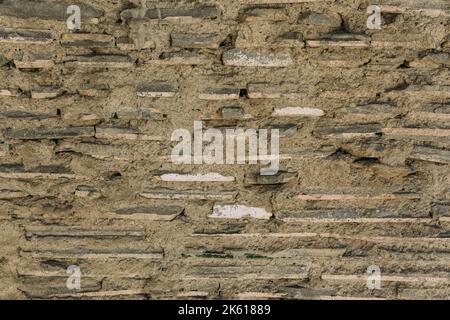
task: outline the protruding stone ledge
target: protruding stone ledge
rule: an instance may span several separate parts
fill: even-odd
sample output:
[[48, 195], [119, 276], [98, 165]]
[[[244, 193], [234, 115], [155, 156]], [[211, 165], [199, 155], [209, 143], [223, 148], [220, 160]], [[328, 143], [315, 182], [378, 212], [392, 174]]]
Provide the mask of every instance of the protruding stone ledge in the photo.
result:
[[26, 235], [27, 239], [36, 238], [82, 238], [105, 239], [127, 238], [136, 239], [143, 239], [145, 236], [145, 231], [142, 229], [112, 229], [110, 228], [102, 230], [98, 229], [88, 229], [81, 227], [34, 227], [32, 228], [26, 228]]
[[272, 213], [266, 211], [265, 209], [236, 204], [215, 204], [213, 208], [213, 212], [207, 217], [214, 218], [237, 219], [253, 218], [256, 219], [269, 219], [272, 217]]
[[226, 190], [222, 191], [214, 191], [192, 190], [177, 190], [157, 188], [158, 189], [148, 189], [140, 193], [142, 197], [150, 199], [162, 199], [185, 200], [216, 200], [229, 201], [234, 200], [237, 195], [238, 191], [230, 191]]
[[321, 37], [323, 38], [312, 40], [307, 40], [306, 45], [313, 48], [322, 47], [339, 47], [360, 48], [369, 47], [370, 38], [362, 35], [348, 34], [331, 34]]
[[57, 112], [52, 113], [30, 112], [26, 111], [23, 109], [11, 109], [13, 110], [3, 111], [5, 112], [0, 112], [0, 119], [9, 119], [9, 120], [13, 119], [20, 120], [34, 120], [53, 119], [58, 118]]
[[80, 198], [97, 199], [101, 197], [102, 195], [100, 191], [97, 188], [85, 185], [78, 185], [75, 191], [75, 196]]
[[364, 210], [364, 213], [359, 213], [351, 209], [328, 209], [308, 210], [304, 210], [296, 212], [278, 212], [274, 214], [276, 218], [287, 223], [311, 223], [315, 224], [328, 223], [397, 223], [414, 223], [418, 224], [423, 223], [429, 223], [432, 221], [427, 214], [416, 216], [407, 212], [402, 212], [398, 213], [390, 211], [389, 209], [378, 208]]
[[4, 178], [13, 179], [58, 179], [62, 178], [71, 179], [75, 179], [78, 177], [67, 168], [59, 166], [42, 166], [34, 168], [30, 170], [26, 170], [22, 164], [0, 164], [0, 177]]
[[32, 257], [44, 259], [62, 259], [67, 258], [90, 259], [131, 259], [154, 260], [159, 260], [163, 258], [163, 250], [146, 249], [124, 248], [107, 249], [87, 248], [75, 248], [73, 249], [22, 249], [20, 252], [21, 255], [31, 255]]
[[287, 67], [293, 65], [294, 61], [290, 53], [286, 52], [279, 52], [275, 53], [262, 51], [263, 50], [255, 51], [251, 51], [239, 49], [232, 49], [225, 52], [224, 53], [222, 58], [223, 64], [229, 66], [252, 67]]
[[358, 194], [306, 194], [298, 195], [297, 199], [301, 201], [372, 201], [378, 201], [401, 200], [420, 200], [420, 194], [410, 193], [393, 193], [391, 194], [368, 195]]
[[320, 117], [324, 115], [324, 111], [320, 109], [316, 108], [302, 107], [279, 107], [275, 108], [272, 114], [273, 117]]
[[48, 44], [54, 40], [54, 35], [53, 31], [49, 30], [26, 29], [4, 28], [0, 28], [0, 43], [15, 43], [20, 44], [18, 43], [31, 44]]
[[136, 207], [124, 208], [116, 210], [115, 213], [118, 217], [124, 218], [135, 219], [151, 220], [158, 221], [169, 221], [173, 220], [180, 215], [184, 213], [185, 208], [180, 206], [138, 206]]
[[231, 176], [224, 176], [218, 173], [210, 172], [212, 173], [207, 173], [203, 174], [199, 173], [195, 174], [171, 173], [167, 173], [156, 177], [162, 181], [173, 182], [231, 182], [235, 181], [235, 177]]
[[4, 132], [4, 137], [8, 139], [27, 140], [55, 139], [89, 137], [93, 137], [95, 133], [94, 127], [62, 127], [54, 128], [40, 127], [35, 128], [17, 129], [6, 129]]
[[112, 54], [105, 55], [97, 54], [95, 55], [82, 55], [69, 57], [69, 61], [67, 62], [76, 66], [90, 68], [130, 68], [134, 66], [134, 62], [130, 56], [124, 55], [110, 55]]
[[52, 294], [44, 298], [49, 299], [101, 299], [110, 300], [120, 298], [125, 299], [136, 300], [143, 299], [147, 300], [151, 295], [151, 293], [145, 290], [139, 289], [131, 289], [129, 290], [115, 290], [107, 291], [85, 292], [75, 292]]
[[357, 124], [348, 126], [334, 127], [327, 127], [317, 128], [314, 132], [314, 134], [322, 138], [340, 138], [344, 139], [367, 138], [374, 138], [378, 137], [382, 131], [381, 124]]

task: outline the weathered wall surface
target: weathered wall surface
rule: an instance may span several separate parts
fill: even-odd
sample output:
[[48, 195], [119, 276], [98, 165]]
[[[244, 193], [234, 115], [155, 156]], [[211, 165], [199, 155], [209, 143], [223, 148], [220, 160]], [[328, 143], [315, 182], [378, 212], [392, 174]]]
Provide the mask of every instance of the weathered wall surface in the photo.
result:
[[[48, 1], [2, 0], [0, 10], [0, 298], [40, 298], [315, 298], [377, 297], [393, 299], [448, 298], [450, 285], [449, 207], [450, 139], [450, 3], [445, 0], [366, 1], [352, 0], [148, 1], [144, 9], [138, 0]], [[279, 128], [281, 133], [281, 172], [275, 176], [259, 176], [259, 165], [177, 165], [170, 162], [171, 134], [177, 128], [190, 129], [200, 119], [205, 127]], [[366, 7], [378, 3], [383, 11], [383, 29], [368, 31]], [[67, 5], [81, 5], [81, 30], [75, 33], [66, 29]], [[382, 268], [381, 289], [367, 290], [366, 269], [373, 264]], [[67, 266], [81, 267], [81, 290], [67, 289]]]

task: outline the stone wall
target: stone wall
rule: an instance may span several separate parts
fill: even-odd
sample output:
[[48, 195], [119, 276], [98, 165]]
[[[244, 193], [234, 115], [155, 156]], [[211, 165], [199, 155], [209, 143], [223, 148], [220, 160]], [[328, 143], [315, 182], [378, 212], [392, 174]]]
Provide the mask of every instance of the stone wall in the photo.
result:
[[[57, 298], [142, 298], [163, 299], [186, 298], [273, 298], [304, 299], [385, 298], [391, 299], [448, 298], [450, 287], [450, 124], [450, 2], [446, 0], [275, 0], [147, 1], [144, 8], [138, 0], [41, 0], [2, 0], [0, 8], [0, 298], [20, 299]], [[194, 121], [202, 121], [205, 128], [231, 128], [278, 129], [280, 133], [280, 171], [274, 176], [261, 176], [258, 164], [229, 165], [205, 164], [181, 165], [171, 162], [172, 132], [180, 127], [193, 131]], [[67, 6], [78, 5], [81, 10], [81, 30], [71, 31], [67, 28]], [[382, 11], [382, 29], [367, 29], [368, 5], [379, 5]], [[381, 269], [381, 288], [368, 290], [366, 268], [374, 265]], [[68, 289], [68, 266], [81, 268], [81, 289]]]

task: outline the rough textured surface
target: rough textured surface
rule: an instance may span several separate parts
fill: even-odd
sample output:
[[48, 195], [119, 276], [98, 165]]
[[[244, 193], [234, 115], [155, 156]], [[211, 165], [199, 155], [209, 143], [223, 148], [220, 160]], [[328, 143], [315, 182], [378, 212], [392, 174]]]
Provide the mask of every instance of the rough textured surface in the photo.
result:
[[[72, 0], [0, 0], [0, 204], [0, 299], [76, 298], [99, 299], [136, 298], [168, 299], [183, 298], [259, 298], [318, 299], [365, 298], [409, 299], [449, 298], [450, 285], [450, 19], [450, 3], [446, 0], [350, 0], [148, 1], [144, 9], [138, 0], [79, 0], [82, 18], [79, 32], [68, 31], [66, 9]], [[193, 129], [193, 122], [201, 119], [206, 127], [280, 128], [282, 166], [277, 176], [260, 176], [258, 165], [177, 165], [170, 162], [171, 134], [177, 128]], [[368, 31], [366, 8], [379, 3], [383, 10], [383, 29]], [[382, 273], [381, 289], [369, 290], [366, 285], [366, 268], [378, 264]], [[66, 267], [77, 264], [81, 269], [81, 290], [68, 290]]]

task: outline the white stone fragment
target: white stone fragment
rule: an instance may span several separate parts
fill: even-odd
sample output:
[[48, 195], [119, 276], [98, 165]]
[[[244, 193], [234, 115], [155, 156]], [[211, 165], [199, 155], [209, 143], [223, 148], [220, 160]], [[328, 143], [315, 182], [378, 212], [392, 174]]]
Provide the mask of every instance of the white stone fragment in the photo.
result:
[[250, 207], [243, 205], [233, 204], [229, 205], [225, 204], [215, 204], [213, 208], [213, 212], [208, 217], [215, 218], [242, 219], [243, 218], [268, 219], [271, 219], [272, 213], [266, 211], [264, 208]]

